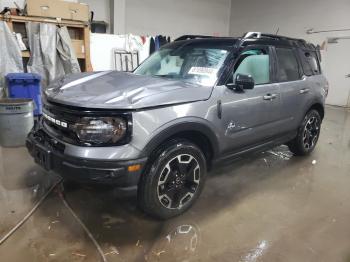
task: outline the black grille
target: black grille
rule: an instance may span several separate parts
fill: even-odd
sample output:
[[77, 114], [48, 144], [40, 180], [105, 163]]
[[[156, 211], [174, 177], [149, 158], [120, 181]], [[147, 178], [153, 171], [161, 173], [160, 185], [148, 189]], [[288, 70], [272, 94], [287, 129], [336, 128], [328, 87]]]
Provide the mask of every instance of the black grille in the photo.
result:
[[74, 124], [80, 122], [83, 117], [115, 116], [121, 117], [128, 123], [126, 135], [114, 145], [121, 145], [129, 143], [131, 139], [132, 131], [132, 117], [130, 112], [126, 111], [114, 110], [92, 109], [87, 109], [63, 105], [64, 104], [53, 103], [45, 101], [43, 108], [45, 114], [50, 116], [53, 118], [67, 123], [67, 127], [63, 127], [52, 122], [44, 117], [43, 118], [43, 125], [45, 130], [49, 133], [61, 140], [71, 144], [86, 146], [106, 146], [103, 144], [95, 144], [85, 143], [79, 140], [73, 128]]
[[74, 131], [71, 130], [67, 128], [63, 129], [64, 128], [59, 127], [46, 119], [43, 121], [43, 125], [46, 131], [47, 131], [59, 139], [72, 144], [78, 144], [78, 139], [74, 132]]
[[45, 104], [44, 107], [44, 113], [56, 119], [67, 123], [69, 125], [66, 127], [62, 127], [53, 123], [49, 120], [43, 117], [43, 124], [45, 129], [56, 137], [62, 140], [72, 144], [78, 144], [79, 142], [77, 137], [75, 133], [72, 129], [73, 124], [79, 121], [81, 117], [73, 112], [69, 112], [65, 111], [62, 107], [59, 107], [55, 105]]

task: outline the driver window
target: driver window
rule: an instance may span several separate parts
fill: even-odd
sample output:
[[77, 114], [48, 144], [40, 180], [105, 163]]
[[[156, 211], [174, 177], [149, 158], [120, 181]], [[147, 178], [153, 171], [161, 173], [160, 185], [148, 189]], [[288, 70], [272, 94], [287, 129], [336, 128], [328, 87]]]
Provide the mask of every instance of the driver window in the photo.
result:
[[237, 74], [242, 74], [251, 76], [254, 80], [255, 85], [265, 84], [270, 83], [270, 61], [269, 56], [264, 50], [258, 49], [250, 49], [252, 50], [245, 51], [240, 55], [234, 68], [233, 77], [233, 82]]

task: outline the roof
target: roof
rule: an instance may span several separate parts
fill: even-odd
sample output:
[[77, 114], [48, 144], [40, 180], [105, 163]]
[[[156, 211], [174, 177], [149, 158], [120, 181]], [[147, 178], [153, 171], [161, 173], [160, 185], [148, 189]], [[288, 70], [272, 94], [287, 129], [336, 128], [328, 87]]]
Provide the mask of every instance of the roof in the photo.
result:
[[308, 50], [314, 50], [317, 48], [313, 44], [309, 43], [302, 39], [293, 38], [279, 35], [267, 34], [262, 33], [258, 32], [250, 32], [241, 37], [220, 37], [200, 35], [185, 35], [175, 39], [175, 42], [179, 42], [184, 43], [182, 42], [205, 43], [214, 43], [212, 42], [226, 44], [231, 46], [235, 44], [239, 41], [241, 46], [245, 46], [249, 44], [259, 44], [277, 46], [283, 46], [296, 47]]

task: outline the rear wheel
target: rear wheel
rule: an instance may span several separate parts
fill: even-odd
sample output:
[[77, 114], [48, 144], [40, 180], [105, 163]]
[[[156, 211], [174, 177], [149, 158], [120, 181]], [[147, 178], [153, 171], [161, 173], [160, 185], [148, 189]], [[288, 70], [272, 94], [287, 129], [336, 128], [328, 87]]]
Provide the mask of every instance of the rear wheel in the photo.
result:
[[164, 145], [157, 151], [153, 157], [153, 161], [143, 174], [138, 189], [138, 201], [141, 208], [147, 213], [157, 218], [166, 219], [180, 214], [186, 211], [195, 201], [201, 193], [204, 183], [206, 175], [206, 161], [204, 155], [198, 147], [189, 141], [183, 140], [174, 140]]
[[298, 130], [297, 136], [291, 141], [288, 144], [289, 149], [296, 155], [300, 155], [300, 156], [309, 154], [313, 151], [317, 143], [320, 133], [321, 124], [322, 120], [318, 111], [314, 110], [310, 110], [306, 115], [303, 121]]

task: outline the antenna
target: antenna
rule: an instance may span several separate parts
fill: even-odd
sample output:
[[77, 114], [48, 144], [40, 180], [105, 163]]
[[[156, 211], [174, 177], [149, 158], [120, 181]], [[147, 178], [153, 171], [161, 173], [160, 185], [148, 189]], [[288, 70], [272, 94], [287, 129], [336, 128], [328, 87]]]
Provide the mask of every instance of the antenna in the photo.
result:
[[275, 35], [277, 35], [279, 31], [279, 26], [276, 31]]

